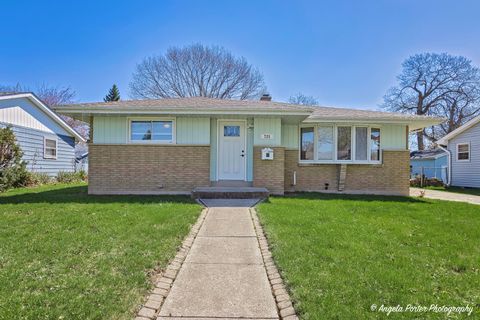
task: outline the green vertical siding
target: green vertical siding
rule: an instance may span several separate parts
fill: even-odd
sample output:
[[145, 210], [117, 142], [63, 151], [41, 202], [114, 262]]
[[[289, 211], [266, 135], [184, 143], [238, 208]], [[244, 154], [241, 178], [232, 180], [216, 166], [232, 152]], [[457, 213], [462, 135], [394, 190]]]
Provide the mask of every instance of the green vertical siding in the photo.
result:
[[254, 123], [254, 119], [250, 117], [247, 121], [247, 147], [246, 145], [247, 150], [246, 154], [247, 160], [246, 158], [247, 164], [247, 181], [253, 181], [253, 156], [254, 134], [254, 129], [253, 127]]
[[289, 149], [299, 149], [298, 130], [299, 130], [297, 125], [290, 125], [282, 124], [282, 140], [281, 145], [286, 148]]
[[199, 145], [203, 144], [208, 145], [210, 142], [210, 118], [184, 117], [176, 117], [176, 140], [177, 144], [188, 144]]
[[382, 125], [381, 128], [381, 148], [386, 150], [393, 149], [406, 149], [406, 125]]
[[[254, 146], [281, 146], [281, 118], [264, 118], [254, 117]], [[273, 139], [262, 139], [261, 136], [263, 134], [273, 134]]]
[[[206, 145], [210, 144], [210, 119], [203, 117], [176, 117], [176, 144], [202, 145]], [[94, 143], [122, 144], [128, 142], [128, 117], [112, 116], [107, 117], [103, 116], [95, 116], [94, 121]]]
[[210, 140], [211, 144], [210, 151], [210, 180], [212, 181], [216, 181], [217, 179], [217, 125], [217, 119], [215, 118], [211, 118], [210, 121]]
[[103, 116], [94, 116], [93, 134], [94, 133], [93, 139], [94, 143], [121, 144], [127, 142], [127, 117], [121, 117], [111, 116], [107, 117]]

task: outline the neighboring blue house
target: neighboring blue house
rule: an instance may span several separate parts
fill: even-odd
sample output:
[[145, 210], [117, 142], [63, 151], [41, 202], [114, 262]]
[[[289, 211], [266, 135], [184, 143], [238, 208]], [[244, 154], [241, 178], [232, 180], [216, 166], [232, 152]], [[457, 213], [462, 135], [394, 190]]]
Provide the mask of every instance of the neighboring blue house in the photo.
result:
[[427, 178], [436, 178], [443, 181], [445, 184], [447, 181], [447, 174], [448, 154], [444, 150], [437, 148], [439, 149], [428, 150], [424, 150], [412, 151], [410, 154], [410, 160], [411, 174], [412, 178], [423, 175]]
[[455, 186], [480, 188], [480, 116], [478, 116], [471, 120], [442, 138], [437, 143], [444, 146], [448, 149], [450, 156], [449, 166], [450, 168], [450, 174], [449, 185]]
[[14, 132], [17, 140], [23, 152], [23, 158], [27, 163], [27, 169], [33, 172], [46, 173], [51, 176], [55, 176], [60, 171], [66, 171], [70, 172], [75, 171], [75, 146], [76, 142], [86, 142], [83, 138], [54, 112], [32, 93], [16, 93], [12, 94], [4, 93], [0, 93], [0, 127], [10, 126]]

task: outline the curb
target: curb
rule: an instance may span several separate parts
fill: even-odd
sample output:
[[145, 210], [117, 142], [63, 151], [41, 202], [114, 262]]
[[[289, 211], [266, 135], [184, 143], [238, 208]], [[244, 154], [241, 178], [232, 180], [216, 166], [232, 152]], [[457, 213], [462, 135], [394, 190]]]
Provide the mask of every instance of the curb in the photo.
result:
[[252, 218], [263, 260], [273, 295], [275, 299], [279, 316], [283, 320], [297, 320], [299, 319], [293, 306], [288, 292], [284, 284], [280, 274], [273, 260], [272, 255], [269, 249], [268, 243], [257, 215], [255, 208], [250, 208], [249, 210]]
[[155, 281], [155, 288], [148, 294], [145, 302], [136, 314], [135, 320], [151, 320], [156, 318], [164, 301], [168, 294], [184, 261], [204, 221], [208, 211], [208, 208], [204, 208], [196, 222], [191, 228], [191, 230], [182, 243], [181, 247], [172, 261], [171, 260], [164, 272], [158, 275], [159, 279]]

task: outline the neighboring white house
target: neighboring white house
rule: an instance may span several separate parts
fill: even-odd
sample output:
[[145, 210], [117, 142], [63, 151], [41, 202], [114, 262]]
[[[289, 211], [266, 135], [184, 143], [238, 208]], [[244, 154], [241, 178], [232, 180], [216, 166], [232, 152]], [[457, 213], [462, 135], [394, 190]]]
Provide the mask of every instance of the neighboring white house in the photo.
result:
[[437, 143], [447, 148], [450, 154], [449, 165], [449, 170], [450, 174], [449, 185], [455, 186], [480, 188], [480, 115], [450, 133], [438, 141]]
[[39, 99], [33, 93], [0, 93], [0, 127], [10, 127], [13, 131], [17, 141], [23, 153], [23, 160], [27, 162], [27, 170], [34, 172], [43, 173], [53, 176], [57, 175], [59, 171], [75, 171], [75, 142], [86, 142], [80, 135]]

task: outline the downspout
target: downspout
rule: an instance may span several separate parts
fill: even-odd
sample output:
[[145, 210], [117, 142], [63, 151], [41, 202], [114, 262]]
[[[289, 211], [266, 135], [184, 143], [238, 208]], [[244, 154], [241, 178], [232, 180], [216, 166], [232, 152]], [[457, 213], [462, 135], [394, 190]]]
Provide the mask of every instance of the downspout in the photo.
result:
[[448, 171], [447, 186], [450, 186], [451, 184], [451, 162], [452, 164], [451, 158], [451, 154], [450, 150], [449, 150], [445, 148], [439, 144], [437, 146], [442, 150], [446, 152], [447, 154], [447, 165]]

